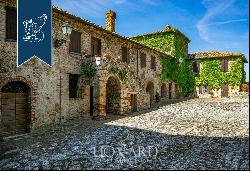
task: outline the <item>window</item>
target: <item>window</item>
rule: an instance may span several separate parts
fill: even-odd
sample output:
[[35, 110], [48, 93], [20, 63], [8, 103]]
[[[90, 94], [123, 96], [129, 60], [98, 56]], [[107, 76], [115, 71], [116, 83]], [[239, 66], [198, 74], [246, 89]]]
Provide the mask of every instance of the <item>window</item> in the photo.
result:
[[156, 69], [156, 58], [153, 56], [151, 56], [151, 69], [155, 71]]
[[7, 6], [5, 7], [6, 11], [6, 40], [12, 40], [16, 41], [17, 39], [17, 12], [16, 8], [8, 7]]
[[202, 85], [204, 86], [200, 86], [199, 89], [199, 94], [208, 94], [210, 91], [210, 87], [206, 85]]
[[141, 68], [147, 67], [146, 66], [146, 54], [145, 53], [141, 53], [140, 56]]
[[198, 61], [196, 61], [192, 63], [193, 65], [193, 72], [197, 74], [199, 74], [200, 70], [200, 62]]
[[122, 62], [127, 62], [129, 64], [130, 63], [129, 54], [129, 49], [126, 47], [122, 47]]
[[74, 53], [80, 54], [81, 52], [81, 33], [74, 30], [72, 30], [72, 32], [70, 36], [70, 41], [69, 52]]
[[77, 98], [78, 96], [78, 83], [79, 75], [73, 74], [69, 74], [69, 98]]
[[221, 71], [223, 72], [227, 72], [228, 70], [228, 60], [227, 59], [223, 59], [221, 62]]
[[91, 56], [94, 56], [92, 57], [96, 56], [100, 57], [101, 55], [101, 40], [97, 38], [93, 37], [91, 37]]

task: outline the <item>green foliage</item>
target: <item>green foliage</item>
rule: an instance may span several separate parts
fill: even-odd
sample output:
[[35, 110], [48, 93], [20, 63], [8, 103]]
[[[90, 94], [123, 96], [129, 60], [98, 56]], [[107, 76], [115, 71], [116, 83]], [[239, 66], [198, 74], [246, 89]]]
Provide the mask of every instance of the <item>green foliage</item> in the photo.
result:
[[203, 85], [207, 85], [212, 89], [219, 89], [225, 82], [225, 77], [222, 77], [226, 74], [222, 72], [221, 73], [220, 60], [218, 59], [209, 59], [202, 62], [202, 68], [199, 75], [196, 78], [196, 85], [198, 86]]
[[96, 75], [97, 71], [97, 70], [93, 64], [91, 63], [85, 63], [83, 67], [83, 72], [86, 77], [90, 79], [91, 78], [92, 78]]
[[237, 60], [233, 62], [230, 72], [222, 72], [221, 69], [221, 64], [220, 59], [207, 59], [202, 62], [202, 68], [199, 74], [195, 78], [197, 87], [198, 86], [203, 85], [207, 85], [212, 89], [218, 90], [222, 85], [227, 84], [235, 86], [236, 85], [240, 85], [244, 82], [245, 78], [245, 74], [244, 70], [243, 61], [240, 57]]
[[183, 96], [187, 96], [193, 91], [195, 84], [195, 78], [192, 70], [190, 67], [191, 63], [183, 59], [183, 62], [179, 64], [174, 60], [170, 60], [167, 58], [163, 56], [161, 58], [161, 62], [163, 67], [162, 76], [162, 80], [171, 80], [176, 83], [181, 87], [181, 90], [180, 95]]
[[160, 98], [161, 100], [160, 95], [157, 91], [155, 95], [156, 102], [160, 102]]
[[166, 52], [170, 52], [171, 55], [178, 59], [179, 58], [185, 58], [189, 41], [186, 37], [184, 37], [180, 31], [178, 29], [174, 28], [171, 31], [167, 32], [159, 32], [158, 34], [154, 34], [149, 36], [144, 36], [136, 38], [134, 39], [137, 41], [144, 44], [156, 49]]
[[122, 70], [116, 67], [113, 66], [107, 71], [111, 74], [118, 74], [119, 77], [121, 81], [124, 81], [127, 77], [127, 72], [124, 70]]
[[119, 70], [118, 73], [118, 75], [122, 82], [123, 81], [125, 80], [127, 76], [127, 72], [123, 70]]
[[117, 67], [112, 66], [109, 70], [108, 72], [112, 74], [117, 74], [119, 70]]
[[243, 60], [240, 58], [238, 58], [232, 65], [231, 70], [228, 76], [228, 83], [234, 86], [236, 85], [240, 85], [246, 81], [246, 74], [244, 70]]

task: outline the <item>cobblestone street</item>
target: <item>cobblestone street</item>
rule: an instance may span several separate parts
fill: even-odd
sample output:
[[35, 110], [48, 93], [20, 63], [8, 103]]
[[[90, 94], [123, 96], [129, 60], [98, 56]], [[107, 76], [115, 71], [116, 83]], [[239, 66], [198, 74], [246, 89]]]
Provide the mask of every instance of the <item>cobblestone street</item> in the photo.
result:
[[246, 95], [240, 97], [225, 99], [193, 99], [156, 108], [146, 112], [142, 112], [125, 116], [109, 116], [108, 120], [95, 121], [87, 118], [73, 120], [61, 125], [45, 127], [35, 130], [30, 134], [18, 137], [7, 139], [3, 142], [0, 142], [0, 169], [249, 169], [249, 97]]

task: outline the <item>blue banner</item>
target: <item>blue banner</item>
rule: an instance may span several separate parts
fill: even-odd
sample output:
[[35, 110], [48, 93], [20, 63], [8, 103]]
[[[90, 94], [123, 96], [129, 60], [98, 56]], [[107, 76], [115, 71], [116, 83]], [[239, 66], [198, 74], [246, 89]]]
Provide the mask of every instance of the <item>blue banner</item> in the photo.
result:
[[22, 64], [26, 61], [35, 56], [41, 59], [41, 60], [51, 66], [52, 44], [52, 11], [51, 0], [18, 0], [18, 66]]

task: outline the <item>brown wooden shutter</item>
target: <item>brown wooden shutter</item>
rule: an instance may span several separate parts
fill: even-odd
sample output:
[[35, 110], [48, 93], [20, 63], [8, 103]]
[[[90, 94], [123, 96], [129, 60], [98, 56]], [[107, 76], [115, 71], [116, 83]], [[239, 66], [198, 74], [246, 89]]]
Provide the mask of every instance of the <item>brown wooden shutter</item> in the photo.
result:
[[75, 53], [79, 53], [80, 55], [81, 51], [81, 33], [74, 30], [72, 30], [72, 32], [70, 36], [70, 44], [69, 51]]
[[222, 58], [221, 63], [221, 71], [224, 71], [224, 60]]
[[127, 62], [127, 48], [126, 47], [122, 47], [122, 62]]
[[101, 55], [101, 40], [100, 39], [96, 39], [96, 47], [97, 51], [96, 55], [100, 57]]
[[17, 40], [17, 12], [16, 8], [7, 7], [5, 8], [6, 10], [6, 39]]
[[196, 61], [197, 71], [198, 75], [200, 72], [200, 61]]
[[156, 70], [156, 60], [154, 56], [151, 56], [151, 69]]
[[228, 60], [226, 58], [224, 61], [224, 71], [227, 72], [228, 70]]
[[192, 64], [193, 68], [193, 72], [196, 73], [198, 72], [197, 63], [198, 62], [193, 62]]
[[101, 40], [97, 38], [93, 37], [91, 39], [91, 55], [94, 56], [101, 56]]
[[127, 48], [127, 63], [130, 64], [130, 59], [129, 50], [131, 49]]
[[140, 55], [141, 67], [142, 68], [146, 67], [146, 54], [145, 53], [141, 53]]

